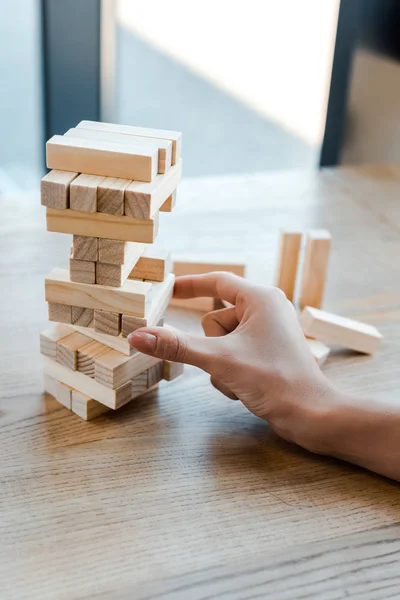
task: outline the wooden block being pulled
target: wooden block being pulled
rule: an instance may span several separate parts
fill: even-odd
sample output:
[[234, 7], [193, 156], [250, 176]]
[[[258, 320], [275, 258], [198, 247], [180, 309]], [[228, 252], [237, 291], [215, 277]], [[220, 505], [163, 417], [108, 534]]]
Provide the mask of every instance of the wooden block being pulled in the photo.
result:
[[94, 327], [95, 331], [113, 336], [118, 336], [121, 332], [121, 314], [107, 311], [95, 310], [94, 313]]
[[302, 237], [302, 233], [298, 231], [289, 231], [285, 230], [280, 232], [280, 245], [277, 270], [275, 285], [283, 291], [288, 299], [293, 302], [299, 257]]
[[158, 233], [158, 214], [154, 218], [146, 219], [138, 219], [126, 216], [110, 215], [103, 213], [88, 213], [66, 209], [61, 210], [50, 208], [46, 208], [47, 231], [94, 237], [105, 238], [109, 238], [118, 240], [145, 243], [153, 243]]
[[48, 317], [49, 321], [70, 324], [72, 323], [72, 309], [71, 305], [61, 304], [63, 303], [58, 303], [48, 302]]
[[161, 212], [172, 212], [172, 211], [176, 204], [177, 194], [177, 190], [175, 189], [174, 191], [161, 206], [160, 209]]
[[78, 350], [91, 342], [90, 338], [78, 332], [74, 332], [69, 335], [59, 340], [56, 347], [56, 361], [61, 364], [72, 370], [77, 370], [77, 358]]
[[96, 283], [96, 262], [92, 261], [80, 260], [76, 260], [71, 258], [69, 262], [69, 268], [70, 280], [73, 282], [92, 284], [92, 285]]
[[109, 412], [110, 408], [99, 402], [80, 392], [76, 390], [72, 390], [71, 397], [71, 408], [72, 412], [83, 419], [87, 421], [91, 420], [107, 412]]
[[164, 365], [162, 360], [148, 369], [148, 385], [147, 383], [148, 388], [150, 388], [157, 384], [161, 381], [163, 380], [164, 370]]
[[93, 140], [55, 135], [46, 144], [46, 159], [48, 168], [57, 169], [95, 175], [114, 177], [147, 182], [151, 182], [157, 173], [158, 169], [158, 150], [146, 147], [137, 140], [131, 144], [124, 144], [99, 140]]
[[48, 207], [60, 209], [65, 209], [69, 207], [69, 199], [70, 185], [78, 175], [77, 173], [66, 171], [53, 170], [43, 177], [41, 181], [41, 204]]
[[361, 353], [372, 354], [376, 351], [382, 339], [382, 336], [377, 329], [373, 326], [307, 306], [303, 311], [300, 317], [300, 324], [306, 336], [310, 337], [329, 344], [338, 345], [348, 348]]
[[153, 217], [160, 209], [160, 208], [177, 187], [182, 177], [182, 161], [180, 160], [177, 164], [170, 169], [165, 175], [157, 175], [151, 183], [142, 183], [134, 180], [125, 190], [125, 215], [137, 218], [147, 219]]
[[94, 378], [95, 371], [94, 370], [95, 362], [95, 358], [100, 355], [104, 354], [110, 350], [110, 348], [99, 342], [92, 340], [86, 345], [78, 350], [77, 357], [77, 370], [82, 373], [90, 377]]
[[97, 213], [97, 204], [98, 186], [104, 181], [104, 177], [100, 176], [82, 173], [70, 184], [70, 209], [90, 213]]
[[91, 261], [95, 262], [99, 260], [98, 254], [99, 238], [95, 237], [89, 237], [81, 235], [73, 235], [73, 240], [72, 244], [73, 252], [73, 256], [75, 260], [80, 260]]
[[63, 324], [57, 324], [53, 326], [40, 333], [40, 352], [42, 355], [47, 356], [52, 359], [56, 361], [56, 346], [58, 341], [59, 341], [71, 333], [71, 328], [70, 328]]
[[110, 349], [116, 350], [126, 356], [130, 356], [136, 352], [136, 351], [129, 343], [126, 338], [121, 335], [117, 336], [112, 336], [105, 334], [97, 332], [92, 328], [88, 327], [89, 328], [82, 327], [75, 325], [71, 325], [71, 329], [82, 333], [93, 340], [97, 341], [105, 345]]
[[67, 302], [73, 306], [103, 310], [136, 316], [145, 317], [151, 308], [151, 297], [152, 287], [151, 283], [128, 280], [119, 288], [81, 283], [71, 282], [68, 271], [64, 269], [54, 269], [47, 277], [45, 281], [45, 297], [48, 302]]
[[172, 265], [171, 254], [164, 252], [157, 253], [151, 249], [146, 249], [141, 257], [140, 257], [128, 276], [129, 279], [147, 280], [159, 282], [163, 282], [172, 269]]
[[167, 381], [171, 381], [177, 378], [184, 373], [184, 363], [178, 363], [167, 360], [164, 360], [163, 365], [163, 379]]
[[301, 310], [306, 306], [318, 308], [322, 307], [328, 267], [331, 245], [331, 236], [329, 232], [325, 230], [313, 230], [307, 233], [307, 238], [299, 302]]
[[314, 357], [317, 363], [321, 367], [325, 363], [330, 353], [330, 348], [324, 344], [324, 343], [314, 339], [307, 339], [307, 342]]
[[101, 262], [97, 262], [96, 267], [96, 284], [118, 287], [122, 286], [130, 274], [134, 266], [139, 260], [145, 246], [141, 244], [128, 243], [129, 245], [125, 256], [125, 260], [123, 264], [118, 264], [118, 265]]
[[127, 125], [123, 125], [90, 121], [80, 121], [76, 128], [92, 129], [116, 133], [152, 138], [157, 138], [169, 140], [172, 142], [172, 162], [173, 166], [181, 157], [182, 151], [182, 134], [179, 132], [167, 130], [152, 129]]
[[79, 325], [83, 327], [92, 327], [94, 324], [94, 310], [92, 309], [85, 308], [72, 306], [72, 322], [71, 324], [75, 325]]
[[130, 401], [132, 397], [132, 383], [129, 381], [117, 389], [113, 390], [100, 384], [93, 379], [77, 371], [73, 371], [62, 365], [47, 358], [44, 359], [44, 373], [49, 376], [65, 384], [70, 386], [74, 389], [107, 406], [112, 409], [116, 409]]
[[56, 400], [61, 404], [66, 407], [66, 408], [71, 409], [71, 399], [72, 389], [71, 387], [60, 382], [57, 382], [56, 396]]
[[118, 240], [99, 238], [99, 262], [117, 265], [122, 265], [129, 261], [134, 256], [140, 257], [146, 249], [147, 245], [133, 242], [126, 242]]
[[114, 350], [110, 350], [109, 352], [100, 356], [95, 359], [95, 380], [99, 383], [111, 389], [116, 389], [159, 362], [161, 359], [148, 356], [138, 352], [130, 357], [128, 357]]
[[115, 178], [105, 178], [98, 188], [97, 195], [97, 208], [98, 212], [117, 215], [124, 215], [124, 194], [125, 190], [131, 182], [131, 180]]

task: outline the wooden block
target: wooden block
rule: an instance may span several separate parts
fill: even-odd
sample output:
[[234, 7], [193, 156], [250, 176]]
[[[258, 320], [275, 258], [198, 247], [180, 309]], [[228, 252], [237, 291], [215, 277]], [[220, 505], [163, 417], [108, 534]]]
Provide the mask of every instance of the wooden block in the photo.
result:
[[105, 178], [98, 188], [97, 193], [97, 211], [110, 214], [120, 215], [124, 215], [124, 192], [125, 190], [131, 182], [131, 180], [115, 178]]
[[175, 189], [174, 191], [161, 206], [160, 209], [161, 212], [172, 212], [172, 211], [176, 204], [177, 194], [177, 190]]
[[56, 399], [57, 391], [57, 386], [58, 382], [53, 378], [46, 374], [44, 374], [44, 391], [48, 394], [49, 394], [55, 399]]
[[283, 291], [288, 299], [293, 303], [299, 256], [301, 247], [302, 233], [298, 231], [281, 231], [280, 238], [280, 246], [276, 279], [275, 285]]
[[95, 284], [96, 280], [96, 263], [92, 261], [70, 259], [69, 264], [69, 268], [70, 280], [73, 282], [77, 282], [91, 284]]
[[132, 379], [132, 399], [137, 397], [145, 393], [148, 389], [148, 370], [145, 371], [138, 375]]
[[93, 327], [94, 323], [94, 310], [92, 309], [85, 308], [72, 306], [72, 324], [77, 325], [84, 327]]
[[71, 409], [71, 399], [72, 389], [71, 387], [60, 382], [57, 382], [56, 399], [59, 403], [66, 407], [66, 408]]
[[97, 332], [106, 334], [114, 336], [118, 336], [121, 332], [121, 316], [119, 313], [115, 313], [107, 311], [95, 310], [94, 313], [94, 328]]
[[116, 409], [130, 401], [132, 392], [132, 385], [131, 380], [117, 389], [113, 390], [100, 384], [93, 379], [77, 371], [73, 371], [62, 365], [46, 357], [44, 360], [44, 373], [49, 376], [70, 386], [75, 390], [80, 392], [107, 406], [112, 409]]
[[43, 177], [41, 181], [41, 204], [48, 207], [60, 209], [65, 209], [69, 207], [69, 191], [71, 182], [79, 175], [77, 173], [66, 171], [53, 170]]
[[153, 217], [176, 188], [182, 177], [182, 162], [181, 160], [164, 175], [157, 175], [151, 183], [142, 183], [134, 180], [125, 190], [125, 215], [137, 218], [147, 219]]
[[158, 253], [158, 257], [155, 252], [150, 249], [146, 249], [143, 255], [138, 260], [136, 264], [131, 271], [128, 277], [130, 279], [149, 280], [159, 282], [163, 282], [172, 269], [172, 264], [171, 255], [168, 253]]
[[306, 336], [313, 338], [326, 343], [342, 346], [366, 354], [373, 354], [381, 341], [382, 337], [376, 328], [370, 325], [339, 316], [311, 307], [306, 307], [303, 311], [300, 317], [300, 324]]
[[140, 143], [141, 147], [146, 147], [152, 151], [156, 150], [158, 153], [158, 173], [165, 173], [171, 167], [172, 155], [172, 141], [158, 138], [151, 138], [129, 134], [91, 129], [87, 129], [78, 126], [77, 128], [68, 130], [64, 135], [70, 137], [99, 140], [128, 144]]
[[325, 230], [314, 230], [308, 232], [306, 245], [299, 303], [302, 310], [306, 305], [317, 308], [322, 308], [331, 244], [331, 236], [329, 232]]
[[94, 378], [95, 370], [95, 358], [109, 351], [110, 349], [109, 347], [94, 340], [92, 340], [85, 346], [79, 349], [77, 355], [77, 370], [82, 373], [90, 377]]
[[122, 336], [126, 337], [132, 332], [141, 327], [147, 327], [157, 325], [167, 309], [169, 303], [173, 292], [174, 282], [175, 278], [173, 274], [169, 274], [164, 282], [153, 284], [153, 297], [151, 306], [148, 312], [148, 316], [144, 318], [133, 317], [133, 316], [122, 313], [122, 320], [121, 324]]
[[54, 269], [47, 277], [45, 281], [45, 297], [48, 302], [68, 302], [72, 306], [102, 310], [143, 317], [149, 312], [151, 305], [152, 283], [128, 280], [119, 288], [81, 283], [71, 282], [68, 271], [64, 269]]
[[71, 399], [71, 410], [78, 416], [87, 421], [91, 420], [109, 411], [109, 407], [106, 406], [84, 394], [75, 390], [72, 390]]
[[134, 266], [140, 258], [140, 255], [144, 249], [144, 245], [131, 243], [127, 250], [124, 263], [119, 265], [97, 262], [96, 267], [96, 283], [98, 284], [116, 287], [122, 286], [127, 279]]
[[81, 121], [77, 126], [77, 128], [91, 129], [116, 133], [134, 135], [144, 137], [166, 139], [172, 141], [172, 165], [176, 164], [181, 157], [182, 151], [182, 133], [174, 131], [153, 129], [126, 125], [122, 125], [89, 121]]
[[130, 357], [128, 357], [114, 350], [110, 350], [109, 352], [100, 356], [95, 359], [95, 380], [99, 383], [111, 389], [116, 389], [159, 362], [161, 360], [138, 352]]
[[79, 349], [91, 342], [90, 338], [78, 332], [74, 332], [63, 338], [57, 342], [56, 353], [56, 361], [61, 364], [72, 370], [77, 370], [77, 354]]
[[164, 360], [163, 365], [163, 379], [167, 381], [171, 381], [177, 378], [184, 373], [184, 363], [178, 363], [167, 360]]
[[147, 387], [150, 388], [157, 384], [158, 383], [163, 380], [164, 368], [163, 360], [154, 365], [148, 369], [148, 382]]
[[146, 245], [133, 242], [126, 242], [118, 240], [107, 239], [99, 238], [99, 262], [117, 265], [122, 265], [129, 261], [133, 255], [137, 255], [137, 260], [143, 254], [146, 249]]
[[141, 144], [139, 139], [133, 144], [124, 144], [99, 140], [93, 140], [55, 135], [46, 144], [46, 159], [48, 168], [57, 169], [95, 175], [114, 177], [147, 182], [151, 182], [157, 173], [158, 169], [158, 149], [150, 149]]
[[99, 242], [99, 238], [95, 237], [89, 237], [81, 235], [73, 235], [73, 241], [72, 245], [73, 249], [73, 259], [80, 260], [91, 261], [95, 262], [99, 260], [98, 251]]
[[53, 326], [40, 333], [40, 353], [43, 355], [56, 360], [56, 345], [58, 341], [71, 334], [71, 329], [63, 324], [57, 324]]
[[223, 271], [232, 273], [242, 277], [246, 277], [246, 265], [242, 263], [236, 263], [227, 261], [223, 262], [214, 262], [201, 260], [201, 257], [191, 256], [183, 256], [173, 255], [173, 271], [176, 276], [195, 275], [208, 273], [210, 272]]
[[73, 210], [89, 213], [96, 213], [97, 209], [97, 200], [98, 186], [104, 181], [104, 177], [95, 175], [85, 174], [81, 174], [71, 183], [70, 190], [70, 208]]
[[97, 341], [109, 347], [109, 349], [113, 349], [127, 356], [133, 355], [136, 351], [129, 343], [125, 337], [119, 336], [112, 336], [104, 334], [97, 332], [92, 328], [88, 328], [82, 327], [75, 325], [71, 325], [72, 330], [78, 331], [82, 333], [93, 340]]
[[72, 309], [71, 305], [65, 305], [65, 304], [49, 302], [48, 305], [48, 320], [61, 323], [72, 324]]
[[172, 297], [169, 304], [170, 306], [192, 310], [204, 312], [210, 312], [214, 310], [214, 299], [205, 297], [197, 298], [185, 299], [181, 299]]
[[125, 216], [111, 215], [103, 213], [88, 213], [66, 209], [61, 210], [50, 208], [46, 208], [47, 231], [48, 231], [94, 237], [115, 239], [119, 240], [146, 243], [153, 243], [158, 233], [158, 214], [150, 219], [137, 219]]
[[324, 343], [314, 339], [307, 339], [307, 342], [314, 357], [317, 363], [321, 367], [325, 363], [330, 353], [330, 349]]

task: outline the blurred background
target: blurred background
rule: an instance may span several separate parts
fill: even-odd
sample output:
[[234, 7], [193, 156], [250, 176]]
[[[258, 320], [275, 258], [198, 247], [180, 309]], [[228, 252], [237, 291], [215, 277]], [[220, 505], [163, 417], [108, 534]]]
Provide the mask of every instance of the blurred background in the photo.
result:
[[205, 0], [196, 4], [181, 0], [0, 0], [0, 192], [35, 188], [44, 170], [44, 140], [56, 133], [63, 133], [84, 118], [183, 131], [184, 139], [185, 177], [298, 168], [314, 169], [323, 166], [369, 162], [394, 162], [400, 160], [400, 35], [400, 1], [394, 0]]

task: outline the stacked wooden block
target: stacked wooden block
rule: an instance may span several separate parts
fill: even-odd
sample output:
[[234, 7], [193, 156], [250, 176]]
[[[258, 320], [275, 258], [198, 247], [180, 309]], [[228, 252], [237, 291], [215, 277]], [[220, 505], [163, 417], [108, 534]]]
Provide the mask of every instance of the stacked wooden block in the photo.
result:
[[73, 235], [68, 269], [55, 268], [45, 279], [45, 293], [50, 319], [58, 324], [41, 334], [41, 351], [45, 358], [46, 390], [64, 405], [84, 418], [91, 418], [109, 409], [116, 409], [158, 384], [161, 379], [171, 380], [182, 372], [182, 366], [155, 359], [134, 351], [125, 336], [141, 326], [163, 325], [163, 317], [173, 292], [174, 279], [169, 255], [155, 252], [146, 244], [152, 244], [157, 236], [159, 211], [171, 212], [175, 203], [177, 186], [182, 176], [181, 135], [176, 132], [84, 121], [63, 136], [55, 136], [46, 143], [47, 167], [52, 169], [41, 181], [41, 203], [46, 206], [47, 230]]

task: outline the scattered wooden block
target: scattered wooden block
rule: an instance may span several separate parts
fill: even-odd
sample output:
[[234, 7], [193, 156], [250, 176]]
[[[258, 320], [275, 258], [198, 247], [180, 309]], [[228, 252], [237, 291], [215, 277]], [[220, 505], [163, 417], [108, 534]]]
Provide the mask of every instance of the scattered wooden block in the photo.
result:
[[70, 324], [72, 323], [72, 306], [59, 303], [48, 302], [48, 317], [49, 321]]
[[59, 403], [66, 407], [66, 408], [71, 409], [71, 400], [72, 388], [60, 382], [57, 382], [56, 399]]
[[306, 305], [317, 308], [322, 308], [331, 244], [331, 236], [329, 232], [325, 230], [314, 230], [308, 232], [306, 245], [299, 303], [302, 310]]
[[151, 183], [142, 183], [134, 180], [125, 190], [125, 215], [136, 218], [148, 219], [154, 216], [160, 209], [160, 208], [177, 187], [182, 177], [182, 162], [181, 160], [164, 175], [157, 175]]
[[57, 324], [53, 326], [40, 333], [40, 353], [45, 356], [47, 356], [52, 359], [56, 361], [56, 348], [57, 342], [67, 336], [71, 334], [71, 329], [63, 324]]
[[84, 394], [75, 390], [72, 390], [71, 399], [71, 408], [72, 412], [83, 419], [87, 421], [91, 420], [111, 410], [106, 406]]
[[70, 184], [70, 209], [90, 213], [96, 213], [97, 209], [97, 198], [98, 186], [104, 181], [104, 177], [95, 175], [85, 174], [81, 174]]
[[98, 188], [97, 193], [97, 211], [109, 214], [120, 215], [124, 215], [124, 192], [125, 190], [131, 182], [131, 180], [115, 178], [105, 178]]
[[313, 338], [326, 343], [338, 345], [348, 348], [361, 353], [370, 354], [374, 353], [382, 339], [381, 335], [375, 327], [311, 307], [306, 307], [303, 311], [300, 317], [300, 324], [306, 336]]
[[301, 247], [302, 233], [298, 231], [282, 231], [280, 235], [280, 246], [276, 279], [275, 285], [283, 291], [288, 299], [293, 303], [299, 256]]
[[44, 391], [55, 399], [56, 399], [57, 391], [57, 386], [58, 382], [53, 378], [46, 374], [44, 374]]
[[112, 389], [116, 389], [159, 362], [161, 360], [138, 352], [130, 357], [128, 357], [114, 350], [110, 350], [109, 352], [100, 356], [95, 359], [95, 380], [106, 387]]
[[47, 358], [44, 359], [44, 370], [45, 374], [72, 387], [73, 389], [82, 393], [112, 409], [116, 409], [130, 401], [132, 392], [132, 385], [131, 380], [117, 389], [111, 389], [102, 385], [91, 378], [77, 371], [73, 371], [62, 365]]
[[143, 317], [149, 312], [151, 305], [151, 299], [152, 283], [127, 280], [121, 288], [115, 288], [98, 285], [94, 286], [84, 283], [71, 282], [68, 271], [64, 269], [54, 269], [45, 279], [45, 297], [48, 302], [69, 302], [71, 306], [77, 306], [126, 314]]
[[113, 349], [127, 356], [133, 355], [136, 351], [122, 335], [118, 336], [112, 336], [104, 334], [97, 332], [92, 328], [88, 328], [82, 327], [76, 325], [72, 325], [71, 329], [82, 333], [93, 340], [97, 341], [109, 347], [107, 349]]
[[83, 327], [93, 327], [94, 323], [94, 310], [92, 309], [85, 308], [72, 306], [72, 322], [71, 324], [75, 325], [79, 325]]
[[150, 149], [136, 140], [134, 144], [124, 144], [99, 140], [93, 140], [55, 135], [46, 144], [46, 159], [48, 168], [57, 169], [95, 175], [114, 177], [147, 182], [151, 182], [157, 173], [158, 169], [158, 149]]
[[153, 243], [158, 233], [158, 214], [150, 219], [136, 219], [131, 217], [114, 215], [110, 215], [103, 213], [88, 213], [66, 209], [61, 210], [50, 208], [46, 208], [47, 231], [74, 234], [78, 235], [102, 238], [110, 238], [119, 240], [146, 243]]
[[118, 240], [107, 239], [99, 238], [99, 262], [105, 263], [107, 264], [122, 265], [131, 260], [134, 255], [138, 258], [142, 255], [146, 248], [146, 245], [133, 242], [126, 242]]
[[164, 360], [163, 365], [163, 379], [167, 381], [171, 381], [177, 378], [184, 373], [184, 363], [178, 363], [167, 360]]
[[134, 266], [140, 258], [140, 256], [143, 251], [144, 245], [140, 244], [129, 243], [125, 258], [125, 263], [117, 265], [100, 262], [96, 263], [96, 283], [98, 284], [116, 287], [122, 286], [127, 279]]
[[330, 348], [324, 344], [324, 343], [314, 339], [307, 339], [307, 342], [314, 357], [317, 363], [321, 367], [325, 363], [330, 353]]
[[163, 380], [164, 368], [164, 366], [163, 361], [159, 362], [148, 369], [148, 380], [147, 387], [150, 388], [157, 384], [161, 381]]
[[71, 258], [69, 262], [69, 266], [70, 280], [73, 282], [92, 284], [92, 285], [96, 283], [96, 263], [92, 261], [80, 260], [76, 260]]
[[147, 280], [159, 282], [163, 282], [172, 269], [172, 264], [171, 255], [168, 253], [158, 253], [158, 257], [152, 249], [146, 249], [142, 256], [139, 259], [129, 274], [128, 278], [130, 279]]
[[151, 138], [155, 138], [166, 139], [172, 141], [172, 165], [176, 164], [181, 157], [182, 151], [182, 133], [173, 131], [153, 129], [126, 125], [122, 125], [89, 121], [81, 121], [77, 126], [77, 128], [91, 129], [96, 129], [100, 131], [105, 131]]
[[118, 336], [121, 332], [121, 316], [119, 313], [115, 313], [107, 311], [95, 310], [94, 313], [94, 328], [97, 332], [106, 334], [114, 336]]
[[59, 340], [56, 347], [56, 361], [61, 364], [72, 370], [77, 370], [77, 356], [78, 350], [88, 344], [92, 340], [79, 332], [74, 332], [69, 335]]
[[109, 351], [110, 349], [109, 347], [94, 340], [92, 340], [86, 345], [78, 350], [77, 357], [77, 370], [82, 373], [89, 377], [94, 378], [95, 370], [95, 358]]
[[97, 262], [99, 258], [98, 252], [99, 240], [97, 237], [89, 237], [81, 235], [73, 235], [73, 241], [72, 245], [73, 251], [73, 257], [77, 260], [81, 260]]
[[71, 183], [78, 175], [78, 173], [65, 171], [53, 170], [43, 177], [41, 181], [41, 204], [48, 207], [60, 209], [65, 209], [69, 207], [69, 192]]
[[177, 190], [175, 189], [174, 191], [161, 206], [160, 209], [161, 212], [172, 212], [172, 211], [176, 204], [177, 194]]

